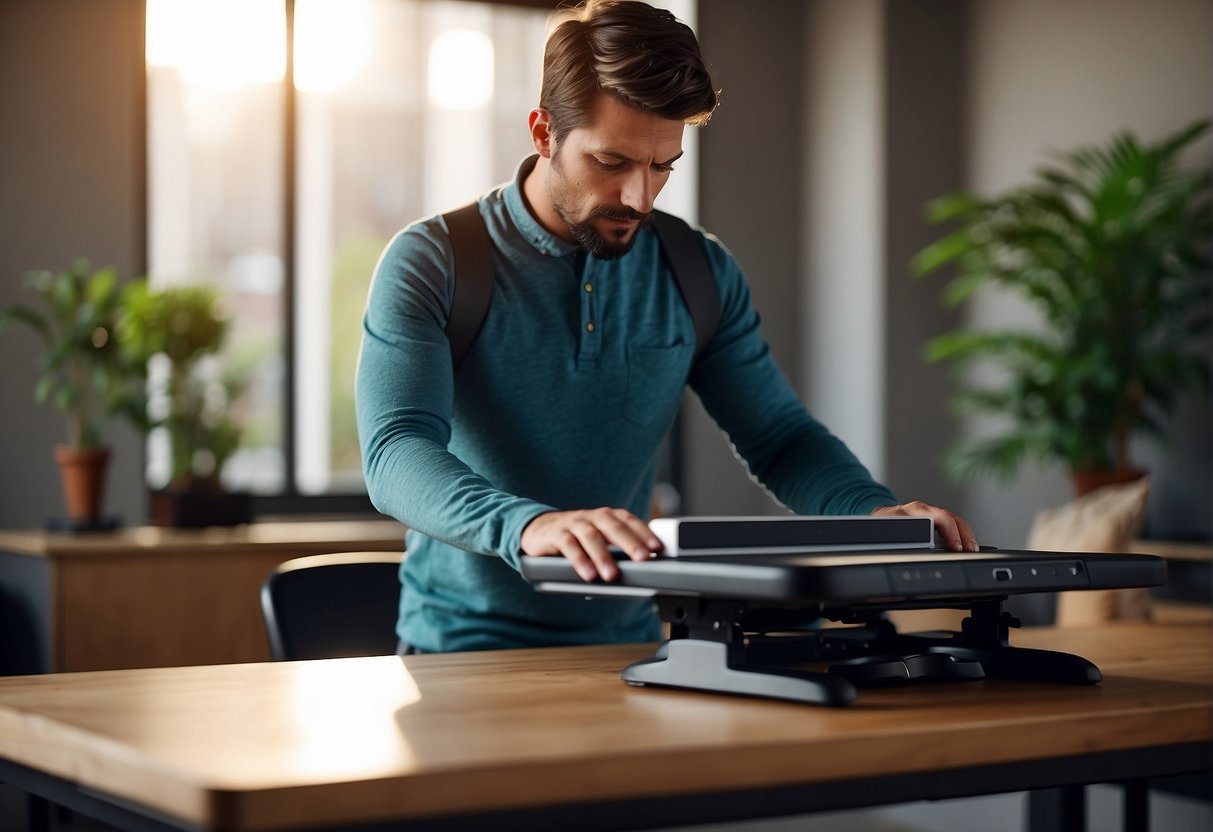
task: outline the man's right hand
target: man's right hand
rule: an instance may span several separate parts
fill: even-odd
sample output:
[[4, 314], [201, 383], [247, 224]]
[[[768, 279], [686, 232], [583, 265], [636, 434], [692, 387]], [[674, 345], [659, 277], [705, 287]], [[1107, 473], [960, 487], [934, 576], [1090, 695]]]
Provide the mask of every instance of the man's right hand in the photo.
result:
[[524, 528], [520, 543], [524, 554], [535, 556], [561, 555], [568, 559], [582, 578], [589, 582], [600, 576], [604, 581], [614, 581], [619, 571], [609, 547], [620, 549], [632, 560], [646, 560], [661, 549], [661, 543], [642, 519], [623, 509], [603, 507], [598, 509], [548, 512], [538, 515]]

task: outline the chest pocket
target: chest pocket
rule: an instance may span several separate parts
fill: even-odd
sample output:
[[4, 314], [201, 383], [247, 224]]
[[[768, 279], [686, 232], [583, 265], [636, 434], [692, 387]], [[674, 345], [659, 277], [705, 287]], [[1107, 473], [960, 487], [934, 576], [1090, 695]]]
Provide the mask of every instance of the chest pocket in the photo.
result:
[[627, 376], [622, 415], [627, 420], [639, 425], [668, 424], [681, 401], [695, 346], [685, 342], [667, 346], [648, 346], [628, 345], [627, 350]]

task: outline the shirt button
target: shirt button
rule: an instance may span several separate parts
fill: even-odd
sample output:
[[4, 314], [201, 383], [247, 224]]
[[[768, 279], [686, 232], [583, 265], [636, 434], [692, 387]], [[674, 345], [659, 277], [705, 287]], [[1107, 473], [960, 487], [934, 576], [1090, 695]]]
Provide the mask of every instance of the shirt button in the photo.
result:
[[584, 291], [588, 293], [593, 293], [593, 288], [592, 283], [587, 282], [584, 286]]
[[591, 322], [586, 324], [586, 331], [591, 333], [594, 332], [595, 328], [594, 324]]

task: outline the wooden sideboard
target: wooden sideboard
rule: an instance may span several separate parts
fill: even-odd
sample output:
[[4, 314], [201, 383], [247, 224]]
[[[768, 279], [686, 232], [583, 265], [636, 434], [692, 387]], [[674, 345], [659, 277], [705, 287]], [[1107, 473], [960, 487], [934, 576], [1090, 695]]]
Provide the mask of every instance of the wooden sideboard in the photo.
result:
[[263, 580], [277, 564], [293, 557], [343, 551], [403, 551], [404, 527], [395, 521], [373, 519], [255, 523], [231, 528], [179, 529], [140, 527], [104, 533], [75, 534], [0, 530], [0, 675], [266, 661], [270, 659], [258, 594]]
[[1168, 561], [1168, 580], [1166, 586], [1156, 589], [1153, 593], [1155, 599], [1167, 602], [1208, 605], [1213, 602], [1213, 542], [1189, 542], [1136, 539], [1129, 544], [1129, 551], [1158, 555]]

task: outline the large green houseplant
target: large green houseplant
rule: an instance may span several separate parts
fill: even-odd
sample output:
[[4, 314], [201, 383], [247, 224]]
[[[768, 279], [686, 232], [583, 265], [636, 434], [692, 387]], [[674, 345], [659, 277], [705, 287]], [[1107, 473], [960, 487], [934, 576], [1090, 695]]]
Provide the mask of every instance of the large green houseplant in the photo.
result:
[[231, 524], [248, 520], [248, 495], [225, 493], [219, 478], [226, 460], [238, 449], [241, 433], [229, 409], [243, 391], [247, 380], [239, 373], [223, 372], [219, 358], [228, 332], [229, 320], [217, 290], [207, 286], [187, 285], [154, 289], [145, 284], [129, 292], [119, 326], [120, 339], [128, 352], [149, 362], [148, 405], [141, 423], [145, 431], [163, 430], [167, 436], [170, 460], [168, 481], [151, 494], [150, 521], [159, 525], [185, 526]]
[[112, 525], [102, 514], [105, 475], [109, 458], [107, 431], [113, 420], [139, 412], [144, 365], [121, 348], [116, 330], [118, 318], [129, 294], [145, 284], [143, 278], [122, 281], [115, 267], [93, 269], [88, 260], [78, 259], [63, 271], [36, 270], [25, 274], [25, 285], [33, 294], [29, 303], [16, 303], [0, 311], [0, 331], [21, 323], [36, 332], [45, 346], [40, 358], [41, 373], [33, 393], [37, 403], [51, 405], [66, 415], [67, 439], [55, 449], [62, 474], [68, 521], [63, 526], [69, 529], [95, 529]]
[[915, 255], [911, 268], [920, 277], [952, 264], [957, 268], [944, 293], [946, 303], [955, 306], [989, 283], [1020, 294], [1040, 311], [1044, 326], [1029, 330], [962, 328], [933, 338], [926, 346], [927, 358], [964, 368], [953, 402], [961, 412], [1000, 416], [1007, 426], [1003, 433], [956, 445], [946, 460], [950, 472], [961, 481], [986, 474], [1010, 478], [1027, 459], [1068, 465], [1081, 492], [1091, 478], [1122, 481], [1138, 474], [1129, 453], [1129, 437], [1142, 432], [1159, 434], [1178, 394], [1209, 389], [1210, 367], [1206, 351], [1210, 320], [1210, 243], [1213, 238], [1209, 169], [1184, 170], [1180, 154], [1208, 130], [1210, 122], [1200, 121], [1154, 144], [1145, 144], [1126, 131], [1103, 145], [1056, 154], [1054, 163], [1038, 168], [1033, 181], [992, 198], [957, 192], [930, 203], [929, 220], [953, 225], [953, 230]]

